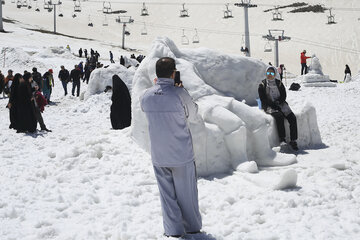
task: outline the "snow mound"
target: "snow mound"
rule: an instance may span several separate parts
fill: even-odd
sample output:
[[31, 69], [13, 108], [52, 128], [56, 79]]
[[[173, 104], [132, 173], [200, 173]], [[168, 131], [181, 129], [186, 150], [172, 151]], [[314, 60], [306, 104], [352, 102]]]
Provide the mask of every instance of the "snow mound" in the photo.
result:
[[44, 58], [49, 58], [60, 57], [68, 59], [78, 59], [77, 57], [73, 55], [70, 51], [65, 48], [61, 46], [59, 47], [51, 47], [47, 48], [43, 51], [37, 54], [37, 57]]
[[[33, 57], [28, 53], [21, 48], [2, 47], [1, 50], [0, 66], [8, 66], [8, 68], [13, 70], [15, 72], [13, 73], [20, 72], [22, 73], [25, 70], [31, 71], [32, 67], [36, 67], [39, 69], [46, 69], [46, 68], [45, 64], [39, 61], [34, 60], [34, 57]], [[5, 59], [5, 64], [4, 62]]]
[[297, 80], [301, 81], [305, 87], [336, 87], [335, 83], [330, 82], [330, 78], [328, 75], [324, 75], [322, 69], [319, 58], [315, 56], [315, 53], [312, 57], [311, 62], [309, 69], [309, 73], [305, 75], [300, 76]]
[[280, 178], [278, 183], [274, 186], [274, 190], [281, 190], [296, 187], [297, 179], [297, 174], [295, 170], [291, 169], [283, 173]]
[[89, 84], [86, 92], [84, 98], [87, 99], [92, 95], [103, 92], [105, 90], [106, 86], [112, 86], [112, 76], [116, 74], [118, 75], [127, 86], [130, 92], [131, 92], [132, 87], [132, 83], [135, 72], [135, 68], [125, 68], [124, 66], [120, 65], [111, 65], [107, 68], [100, 68], [96, 69], [91, 73], [89, 81]]
[[[155, 76], [155, 63], [160, 57], [169, 56], [176, 60], [176, 67], [181, 73], [181, 78], [186, 88], [199, 107], [198, 120], [189, 123], [193, 138], [195, 156], [197, 163], [197, 168], [199, 176], [206, 176], [215, 173], [223, 173], [233, 171], [242, 163], [249, 161], [255, 161], [258, 166], [282, 166], [296, 163], [296, 157], [291, 154], [276, 153], [271, 149], [268, 135], [270, 131], [268, 126], [273, 119], [256, 107], [251, 107], [225, 94], [234, 95], [242, 99], [249, 99], [249, 102], [256, 102], [258, 84], [265, 77], [258, 72], [264, 72], [266, 66], [259, 61], [249, 58], [238, 56], [223, 55], [217, 52], [207, 49], [186, 50], [180, 51], [169, 38], [157, 38], [154, 42], [151, 52], [139, 67], [134, 77], [132, 94], [133, 98], [132, 105], [133, 115], [132, 136], [139, 145], [149, 151], [150, 145], [147, 122], [146, 118], [140, 107], [139, 99], [144, 90], [152, 86]], [[240, 93], [233, 90], [239, 85], [243, 88]], [[255, 171], [255, 167], [248, 167], [249, 172]], [[233, 78], [236, 74], [241, 77]], [[254, 88], [255, 93], [251, 93]]]

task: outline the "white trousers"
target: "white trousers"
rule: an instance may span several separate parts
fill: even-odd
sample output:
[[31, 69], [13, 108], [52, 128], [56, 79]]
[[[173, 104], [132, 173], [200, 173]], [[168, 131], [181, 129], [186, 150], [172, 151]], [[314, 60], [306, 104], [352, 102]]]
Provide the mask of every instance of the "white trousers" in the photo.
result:
[[162, 209], [164, 230], [166, 235], [181, 235], [187, 232], [193, 232], [200, 231], [202, 227], [202, 219], [199, 211], [198, 200], [197, 180], [195, 162], [191, 162], [181, 167], [158, 167], [154, 166], [154, 170], [160, 193], [161, 203]]

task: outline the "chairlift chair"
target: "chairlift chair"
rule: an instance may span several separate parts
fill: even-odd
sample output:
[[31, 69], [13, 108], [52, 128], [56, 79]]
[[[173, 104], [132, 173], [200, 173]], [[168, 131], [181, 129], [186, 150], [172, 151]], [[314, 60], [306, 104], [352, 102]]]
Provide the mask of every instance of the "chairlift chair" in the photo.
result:
[[103, 13], [106, 14], [110, 14], [112, 11], [111, 3], [109, 2], [105, 2], [104, 0], [103, 5]]
[[17, 8], [21, 9], [20, 8], [22, 7], [22, 3], [21, 0], [17, 0]]
[[185, 3], [182, 4], [183, 9], [181, 10], [180, 11], [180, 17], [189, 17], [188, 12], [187, 8], [186, 10], [185, 7]]
[[196, 32], [194, 36], [193, 35], [193, 39], [192, 43], [196, 43], [195, 44], [200, 42], [200, 39], [199, 38], [197, 29], [195, 29], [195, 33]]
[[282, 14], [283, 13], [279, 12], [278, 7], [274, 7], [276, 8], [274, 12], [273, 13], [273, 19], [271, 20], [276, 21], [283, 21]]
[[80, 0], [78, 1], [74, 1], [74, 12], [81, 12], [81, 7]]
[[28, 9], [32, 9], [32, 5], [31, 0], [29, 0], [28, 7]]
[[104, 15], [104, 20], [102, 25], [104, 26], [108, 26], [108, 22], [107, 17], [108, 16]]
[[272, 52], [272, 48], [270, 43], [268, 41], [265, 45], [264, 50], [264, 52]]
[[144, 26], [142, 30], [141, 31], [141, 35], [147, 35], [147, 30], [146, 25], [144, 22]]
[[45, 0], [44, 1], [44, 9], [46, 10], [50, 8], [50, 6], [49, 1]]
[[145, 2], [143, 2], [143, 6], [141, 10], [141, 16], [148, 16], [149, 14], [148, 15], [148, 10], [145, 4]]
[[229, 18], [233, 18], [232, 12], [233, 11], [229, 10], [229, 3], [227, 3], [226, 5], [225, 3], [226, 10], [224, 10], [224, 17], [225, 19]]
[[40, 12], [40, 10], [38, 6], [38, 2], [36, 2], [35, 10], [36, 12]]
[[93, 27], [93, 24], [91, 20], [91, 16], [89, 14], [88, 19], [88, 25], [89, 27]]
[[22, 7], [28, 7], [27, 0], [23, 0], [22, 5]]
[[63, 16], [61, 5], [59, 7], [59, 12], [58, 16], [60, 17], [64, 17]]
[[72, 18], [76, 18], [77, 16], [75, 12], [74, 13], [73, 11]]
[[332, 10], [330, 7], [329, 11], [328, 22], [328, 24], [336, 24], [335, 19], [334, 17], [336, 16], [332, 14], [331, 11]]
[[181, 44], [184, 45], [189, 45], [189, 40], [185, 34], [185, 30], [183, 28], [183, 34], [181, 38]]

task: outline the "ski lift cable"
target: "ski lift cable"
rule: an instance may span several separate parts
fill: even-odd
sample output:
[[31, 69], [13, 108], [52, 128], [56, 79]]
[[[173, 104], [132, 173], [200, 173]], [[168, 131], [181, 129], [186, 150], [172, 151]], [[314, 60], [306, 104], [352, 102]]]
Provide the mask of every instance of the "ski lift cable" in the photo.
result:
[[300, 43], [301, 44], [314, 46], [324, 48], [331, 50], [335, 50], [348, 53], [356, 54], [360, 54], [360, 51], [355, 49], [349, 49], [337, 46], [335, 46], [319, 43], [310, 43], [309, 41], [305, 40], [297, 40], [293, 38], [292, 37], [292, 42]]

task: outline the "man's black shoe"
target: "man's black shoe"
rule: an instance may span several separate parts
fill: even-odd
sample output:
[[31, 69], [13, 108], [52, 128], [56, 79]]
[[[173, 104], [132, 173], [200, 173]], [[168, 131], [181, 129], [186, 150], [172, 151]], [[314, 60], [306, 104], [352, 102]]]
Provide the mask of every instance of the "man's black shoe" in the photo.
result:
[[42, 128], [44, 129], [41, 129], [41, 131], [51, 132], [53, 131], [46, 128]]
[[179, 238], [183, 236], [181, 235], [168, 235], [164, 233], [164, 236], [168, 237]]

